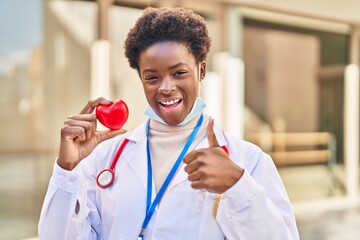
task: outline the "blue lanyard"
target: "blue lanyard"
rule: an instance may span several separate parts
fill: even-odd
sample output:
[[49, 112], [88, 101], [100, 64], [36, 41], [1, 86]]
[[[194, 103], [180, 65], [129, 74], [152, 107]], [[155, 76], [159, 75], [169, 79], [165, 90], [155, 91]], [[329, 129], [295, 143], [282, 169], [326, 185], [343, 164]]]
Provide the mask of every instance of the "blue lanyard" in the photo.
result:
[[[152, 192], [152, 173], [151, 160], [149, 142], [147, 138], [147, 160], [148, 168], [147, 189], [146, 215], [142, 225], [142, 228], [139, 234], [138, 239], [139, 240], [143, 239], [145, 230], [153, 214], [155, 209], [162, 197], [167, 188], [175, 174], [183, 158], [187, 152], [197, 133], [202, 123], [203, 119], [203, 114], [201, 116], [196, 125], [196, 126], [189, 137], [185, 145], [176, 161], [171, 170], [160, 189], [153, 202], [151, 204]], [[147, 136], [149, 131], [149, 125], [150, 119], [147, 124]]]

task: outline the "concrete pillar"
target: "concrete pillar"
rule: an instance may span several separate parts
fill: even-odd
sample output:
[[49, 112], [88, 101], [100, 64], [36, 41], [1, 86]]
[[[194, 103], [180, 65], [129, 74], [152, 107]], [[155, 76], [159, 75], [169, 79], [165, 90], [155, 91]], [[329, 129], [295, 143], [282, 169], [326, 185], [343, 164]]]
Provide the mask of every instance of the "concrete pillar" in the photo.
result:
[[109, 30], [109, 10], [112, 5], [114, 0], [97, 0], [98, 8], [98, 39], [94, 41], [91, 47], [91, 98], [94, 99], [100, 97], [100, 96], [110, 98], [110, 53]]
[[223, 46], [226, 54], [221, 57], [227, 56], [227, 59], [223, 61], [224, 65], [223, 67], [224, 73], [221, 77], [223, 86], [222, 87], [223, 117], [224, 129], [229, 132], [238, 137], [243, 137], [244, 133], [244, 112], [245, 108], [244, 97], [244, 90], [245, 86], [244, 75], [244, 65], [242, 57], [243, 53], [243, 26], [241, 14], [239, 8], [231, 6], [225, 6], [223, 13], [223, 28], [225, 28], [224, 33]]
[[91, 46], [91, 65], [90, 72], [91, 76], [90, 93], [91, 99], [95, 99], [99, 97], [103, 97], [110, 98], [110, 44], [108, 40], [100, 39], [102, 40], [96, 40]]
[[347, 196], [350, 198], [356, 197], [359, 190], [359, 28], [352, 28], [350, 43], [350, 65], [347, 66], [345, 70], [344, 98], [344, 146], [345, 168]]
[[97, 0], [98, 8], [98, 39], [110, 40], [109, 39], [109, 10], [111, 7], [114, 1], [115, 0]]

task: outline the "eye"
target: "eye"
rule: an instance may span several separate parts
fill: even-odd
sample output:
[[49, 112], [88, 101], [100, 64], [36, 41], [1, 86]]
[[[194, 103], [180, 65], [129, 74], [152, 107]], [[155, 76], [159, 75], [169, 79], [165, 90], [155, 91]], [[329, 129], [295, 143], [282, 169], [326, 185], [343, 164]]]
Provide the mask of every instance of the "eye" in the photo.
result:
[[151, 75], [144, 78], [146, 80], [155, 80], [158, 78], [155, 76]]
[[180, 76], [185, 74], [188, 72], [185, 70], [179, 70], [175, 72], [174, 76]]

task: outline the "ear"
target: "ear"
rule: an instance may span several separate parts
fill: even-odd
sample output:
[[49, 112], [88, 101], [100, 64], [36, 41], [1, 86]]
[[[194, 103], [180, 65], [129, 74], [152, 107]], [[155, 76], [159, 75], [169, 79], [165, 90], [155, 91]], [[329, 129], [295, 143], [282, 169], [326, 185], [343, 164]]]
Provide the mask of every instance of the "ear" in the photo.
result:
[[200, 63], [200, 70], [199, 68], [200, 74], [200, 82], [204, 79], [206, 74], [206, 70], [207, 64], [205, 60], [201, 62]]

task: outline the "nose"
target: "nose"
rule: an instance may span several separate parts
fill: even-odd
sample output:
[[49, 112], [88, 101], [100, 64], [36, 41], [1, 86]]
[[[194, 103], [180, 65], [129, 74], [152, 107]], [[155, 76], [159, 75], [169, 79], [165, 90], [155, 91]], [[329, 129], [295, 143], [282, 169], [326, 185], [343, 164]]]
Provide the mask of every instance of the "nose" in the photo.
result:
[[175, 89], [175, 85], [173, 80], [170, 77], [166, 77], [162, 79], [158, 90], [159, 93], [167, 95], [171, 94]]

